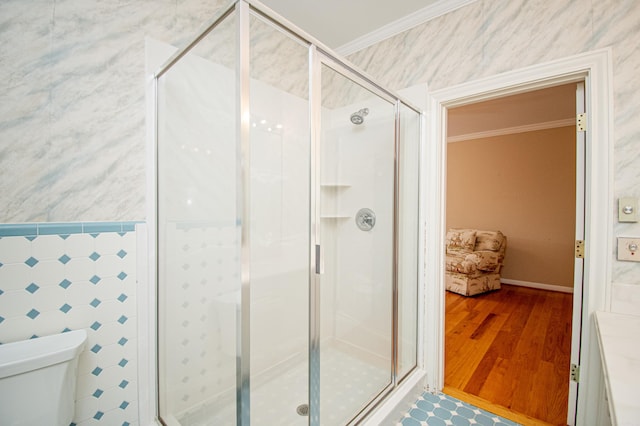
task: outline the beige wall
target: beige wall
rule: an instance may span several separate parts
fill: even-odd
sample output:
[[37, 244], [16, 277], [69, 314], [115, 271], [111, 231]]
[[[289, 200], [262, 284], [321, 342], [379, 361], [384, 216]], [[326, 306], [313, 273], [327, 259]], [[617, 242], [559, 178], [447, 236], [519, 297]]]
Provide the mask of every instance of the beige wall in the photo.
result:
[[473, 228], [493, 230], [501, 230], [508, 238], [508, 245], [503, 272], [503, 278], [557, 286], [573, 286], [573, 266], [575, 222], [575, 126], [558, 128], [451, 143], [447, 147], [447, 227]]

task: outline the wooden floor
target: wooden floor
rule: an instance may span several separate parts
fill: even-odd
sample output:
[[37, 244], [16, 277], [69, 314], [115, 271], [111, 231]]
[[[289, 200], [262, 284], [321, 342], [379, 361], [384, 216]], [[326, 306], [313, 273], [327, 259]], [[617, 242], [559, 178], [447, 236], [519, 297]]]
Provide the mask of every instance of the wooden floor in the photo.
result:
[[503, 285], [502, 289], [473, 297], [466, 297], [446, 291], [445, 354], [445, 392], [453, 396], [525, 425], [551, 424], [556, 425], [566, 425], [570, 361], [572, 301], [572, 294], [547, 291], [507, 285]]

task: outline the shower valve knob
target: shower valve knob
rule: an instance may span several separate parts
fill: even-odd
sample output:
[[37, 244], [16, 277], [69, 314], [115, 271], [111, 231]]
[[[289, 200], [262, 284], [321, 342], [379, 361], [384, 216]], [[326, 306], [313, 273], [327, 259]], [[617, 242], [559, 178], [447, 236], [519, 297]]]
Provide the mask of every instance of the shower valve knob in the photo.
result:
[[361, 208], [356, 214], [355, 218], [356, 224], [360, 230], [365, 231], [370, 231], [375, 225], [376, 221], [376, 217], [374, 212], [370, 209], [366, 208]]

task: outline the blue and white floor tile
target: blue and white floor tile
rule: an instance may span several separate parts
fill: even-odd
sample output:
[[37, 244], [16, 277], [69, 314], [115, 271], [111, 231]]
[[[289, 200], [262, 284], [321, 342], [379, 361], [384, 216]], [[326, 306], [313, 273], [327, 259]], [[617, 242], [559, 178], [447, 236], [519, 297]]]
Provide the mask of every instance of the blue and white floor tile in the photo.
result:
[[445, 394], [433, 394], [425, 391], [420, 398], [415, 402], [412, 408], [396, 426], [443, 426], [447, 425], [460, 426], [476, 425], [489, 426], [517, 426], [518, 424], [464, 402]]

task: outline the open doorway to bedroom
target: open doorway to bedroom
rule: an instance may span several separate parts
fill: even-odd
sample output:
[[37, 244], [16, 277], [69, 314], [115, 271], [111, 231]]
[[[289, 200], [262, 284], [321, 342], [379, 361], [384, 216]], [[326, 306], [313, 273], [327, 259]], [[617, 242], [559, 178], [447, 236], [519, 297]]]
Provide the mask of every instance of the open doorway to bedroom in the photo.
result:
[[448, 109], [447, 120], [446, 228], [501, 232], [508, 241], [503, 264], [500, 273], [501, 289], [466, 297], [450, 291], [445, 293], [445, 355], [444, 392], [524, 424], [567, 424], [567, 418], [574, 300], [576, 224], [583, 221], [576, 209], [576, 195], [583, 186], [575, 178], [583, 173], [576, 164], [578, 140], [576, 134], [576, 83], [570, 83]]

